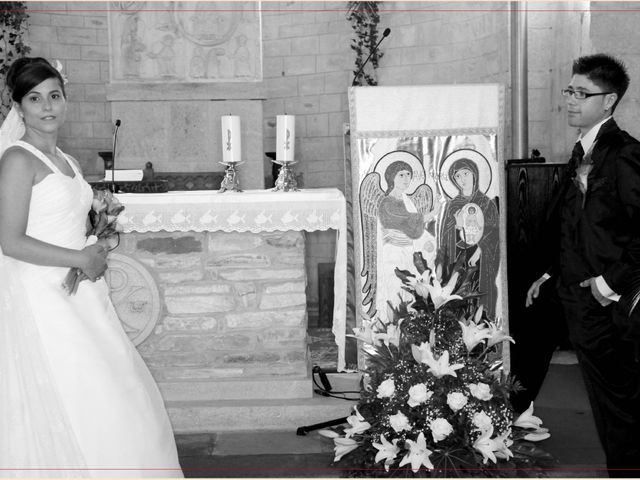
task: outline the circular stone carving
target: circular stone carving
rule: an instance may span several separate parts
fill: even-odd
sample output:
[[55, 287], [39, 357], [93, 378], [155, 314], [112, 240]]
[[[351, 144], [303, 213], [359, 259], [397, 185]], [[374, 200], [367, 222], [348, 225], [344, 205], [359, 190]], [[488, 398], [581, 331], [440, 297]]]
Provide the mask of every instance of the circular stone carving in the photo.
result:
[[212, 4], [203, 2], [174, 2], [174, 19], [180, 33], [194, 44], [204, 46], [217, 46], [229, 41], [237, 29], [242, 17], [242, 2], [216, 2], [212, 10]]
[[116, 253], [110, 253], [108, 257], [108, 269], [105, 274], [105, 278], [110, 289], [110, 297], [124, 329], [135, 346], [139, 345], [148, 337], [155, 327], [160, 317], [161, 306], [159, 290], [154, 279], [142, 264], [131, 257]]

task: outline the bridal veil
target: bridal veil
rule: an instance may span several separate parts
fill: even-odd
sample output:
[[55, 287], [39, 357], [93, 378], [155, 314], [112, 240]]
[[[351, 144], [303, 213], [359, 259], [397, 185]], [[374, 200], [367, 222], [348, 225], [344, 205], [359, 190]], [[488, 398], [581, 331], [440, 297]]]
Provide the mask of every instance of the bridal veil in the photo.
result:
[[[33, 315], [26, 300], [25, 290], [15, 270], [17, 266], [12, 258], [4, 257], [0, 247], [0, 420], [0, 476], [57, 477], [86, 476], [84, 459], [60, 400], [60, 394], [56, 388]], [[0, 157], [12, 143], [24, 136], [24, 125], [14, 106], [0, 128]]]

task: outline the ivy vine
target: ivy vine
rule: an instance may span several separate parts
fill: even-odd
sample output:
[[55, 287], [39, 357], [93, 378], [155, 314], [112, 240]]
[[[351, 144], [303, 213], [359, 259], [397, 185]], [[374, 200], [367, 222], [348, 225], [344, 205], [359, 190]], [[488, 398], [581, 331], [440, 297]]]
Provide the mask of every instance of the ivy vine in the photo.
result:
[[26, 2], [20, 1], [18, 2], [0, 2], [0, 114], [0, 118], [4, 119], [8, 113], [11, 106], [11, 100], [9, 90], [5, 83], [5, 78], [10, 66], [16, 59], [24, 56], [30, 52], [31, 48], [25, 44], [24, 39], [26, 33], [28, 16]]
[[[354, 31], [354, 36], [351, 41], [351, 49], [356, 52], [355, 64], [353, 73], [355, 77], [354, 82], [355, 85], [377, 85], [376, 69], [384, 53], [379, 50], [373, 51], [378, 41], [378, 26], [380, 21], [378, 1], [349, 1], [348, 3], [346, 19], [351, 22], [351, 27]], [[373, 52], [369, 61], [371, 68], [358, 73], [366, 59], [369, 55]]]

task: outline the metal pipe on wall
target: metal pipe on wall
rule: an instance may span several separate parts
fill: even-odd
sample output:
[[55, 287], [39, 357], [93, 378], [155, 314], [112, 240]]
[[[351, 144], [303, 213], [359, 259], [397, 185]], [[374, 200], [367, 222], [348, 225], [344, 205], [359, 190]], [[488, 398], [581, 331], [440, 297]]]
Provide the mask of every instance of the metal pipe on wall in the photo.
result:
[[527, 18], [526, 1], [511, 2], [511, 84], [512, 116], [512, 158], [520, 159], [529, 158], [528, 147], [528, 86], [527, 33]]

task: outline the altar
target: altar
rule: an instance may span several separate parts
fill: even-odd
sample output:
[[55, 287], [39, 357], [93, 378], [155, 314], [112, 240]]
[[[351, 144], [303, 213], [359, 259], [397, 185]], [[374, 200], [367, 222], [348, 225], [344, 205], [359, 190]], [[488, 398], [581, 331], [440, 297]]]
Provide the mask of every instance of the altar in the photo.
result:
[[[337, 189], [314, 189], [295, 192], [273, 192], [259, 189], [240, 192], [190, 191], [155, 194], [117, 194], [125, 209], [118, 220], [123, 230], [120, 244], [110, 255], [108, 277], [112, 299], [125, 329], [145, 360], [160, 388], [176, 432], [190, 432], [282, 428], [284, 416], [292, 423], [309, 423], [309, 414], [301, 411], [298, 419], [291, 406], [313, 400], [313, 392], [307, 344], [306, 279], [304, 260], [304, 232], [334, 229], [337, 235], [334, 292], [334, 331], [344, 332], [346, 313], [346, 205], [344, 195]], [[342, 357], [344, 353], [344, 334], [336, 337]], [[317, 411], [321, 419], [335, 414]]]

